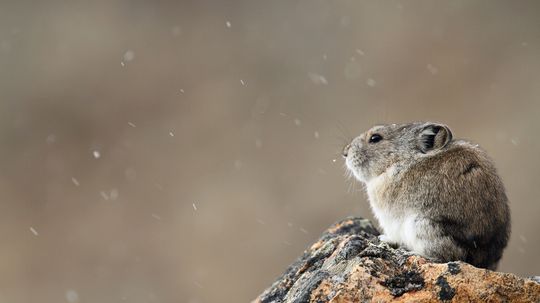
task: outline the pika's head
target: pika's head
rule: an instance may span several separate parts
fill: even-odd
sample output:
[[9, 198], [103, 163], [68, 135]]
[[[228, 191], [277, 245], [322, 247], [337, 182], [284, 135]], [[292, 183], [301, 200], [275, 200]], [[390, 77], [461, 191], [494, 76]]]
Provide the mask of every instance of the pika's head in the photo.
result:
[[367, 182], [383, 173], [390, 167], [396, 164], [406, 166], [414, 163], [420, 159], [427, 156], [432, 155], [443, 150], [452, 140], [452, 134], [450, 130], [446, 125], [428, 122], [416, 122], [418, 123], [377, 125], [373, 127], [366, 132], [357, 137], [343, 149], [343, 156], [346, 160], [346, 166], [354, 175], [359, 180], [363, 182]]

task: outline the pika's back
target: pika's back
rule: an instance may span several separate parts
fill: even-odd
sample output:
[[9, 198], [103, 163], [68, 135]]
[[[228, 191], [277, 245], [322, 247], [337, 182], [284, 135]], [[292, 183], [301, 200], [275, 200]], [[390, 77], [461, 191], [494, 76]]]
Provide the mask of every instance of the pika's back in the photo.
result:
[[476, 216], [483, 213], [488, 217], [498, 218], [502, 220], [506, 212], [507, 200], [503, 183], [497, 172], [493, 162], [484, 150], [471, 143], [459, 140], [450, 143], [448, 147], [436, 154], [420, 158], [405, 171], [400, 179], [396, 180], [398, 189], [407, 191], [405, 195], [420, 202], [414, 201], [422, 210], [439, 215], [455, 216], [457, 220], [472, 214]]

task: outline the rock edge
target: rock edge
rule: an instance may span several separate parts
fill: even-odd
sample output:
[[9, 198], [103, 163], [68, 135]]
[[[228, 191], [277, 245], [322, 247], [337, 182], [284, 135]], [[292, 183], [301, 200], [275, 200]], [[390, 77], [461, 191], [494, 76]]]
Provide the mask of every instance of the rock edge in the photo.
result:
[[523, 278], [512, 274], [496, 272], [478, 268], [463, 262], [435, 263], [420, 256], [414, 255], [402, 249], [395, 249], [378, 239], [379, 233], [368, 219], [349, 217], [333, 225], [285, 271], [283, 275], [279, 278], [254, 301], [258, 303], [342, 302], [540, 302], [540, 284], [530, 279]]

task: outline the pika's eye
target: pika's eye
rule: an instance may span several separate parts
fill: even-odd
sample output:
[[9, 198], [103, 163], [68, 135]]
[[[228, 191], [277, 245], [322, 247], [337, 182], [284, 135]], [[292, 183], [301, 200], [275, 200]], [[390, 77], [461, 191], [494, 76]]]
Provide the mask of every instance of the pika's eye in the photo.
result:
[[374, 134], [370, 136], [369, 143], [376, 143], [382, 140], [384, 138], [380, 135], [378, 134]]

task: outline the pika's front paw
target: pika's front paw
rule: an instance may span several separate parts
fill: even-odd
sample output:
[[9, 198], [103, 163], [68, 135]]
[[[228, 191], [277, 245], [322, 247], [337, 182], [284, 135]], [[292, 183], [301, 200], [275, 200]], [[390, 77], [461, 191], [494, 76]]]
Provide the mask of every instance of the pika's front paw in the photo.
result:
[[378, 236], [378, 239], [382, 242], [390, 242], [388, 236], [384, 234], [382, 234]]
[[399, 246], [398, 244], [389, 239], [390, 238], [386, 235], [382, 234], [378, 236], [379, 241], [387, 243], [390, 246], [394, 248], [398, 248]]

